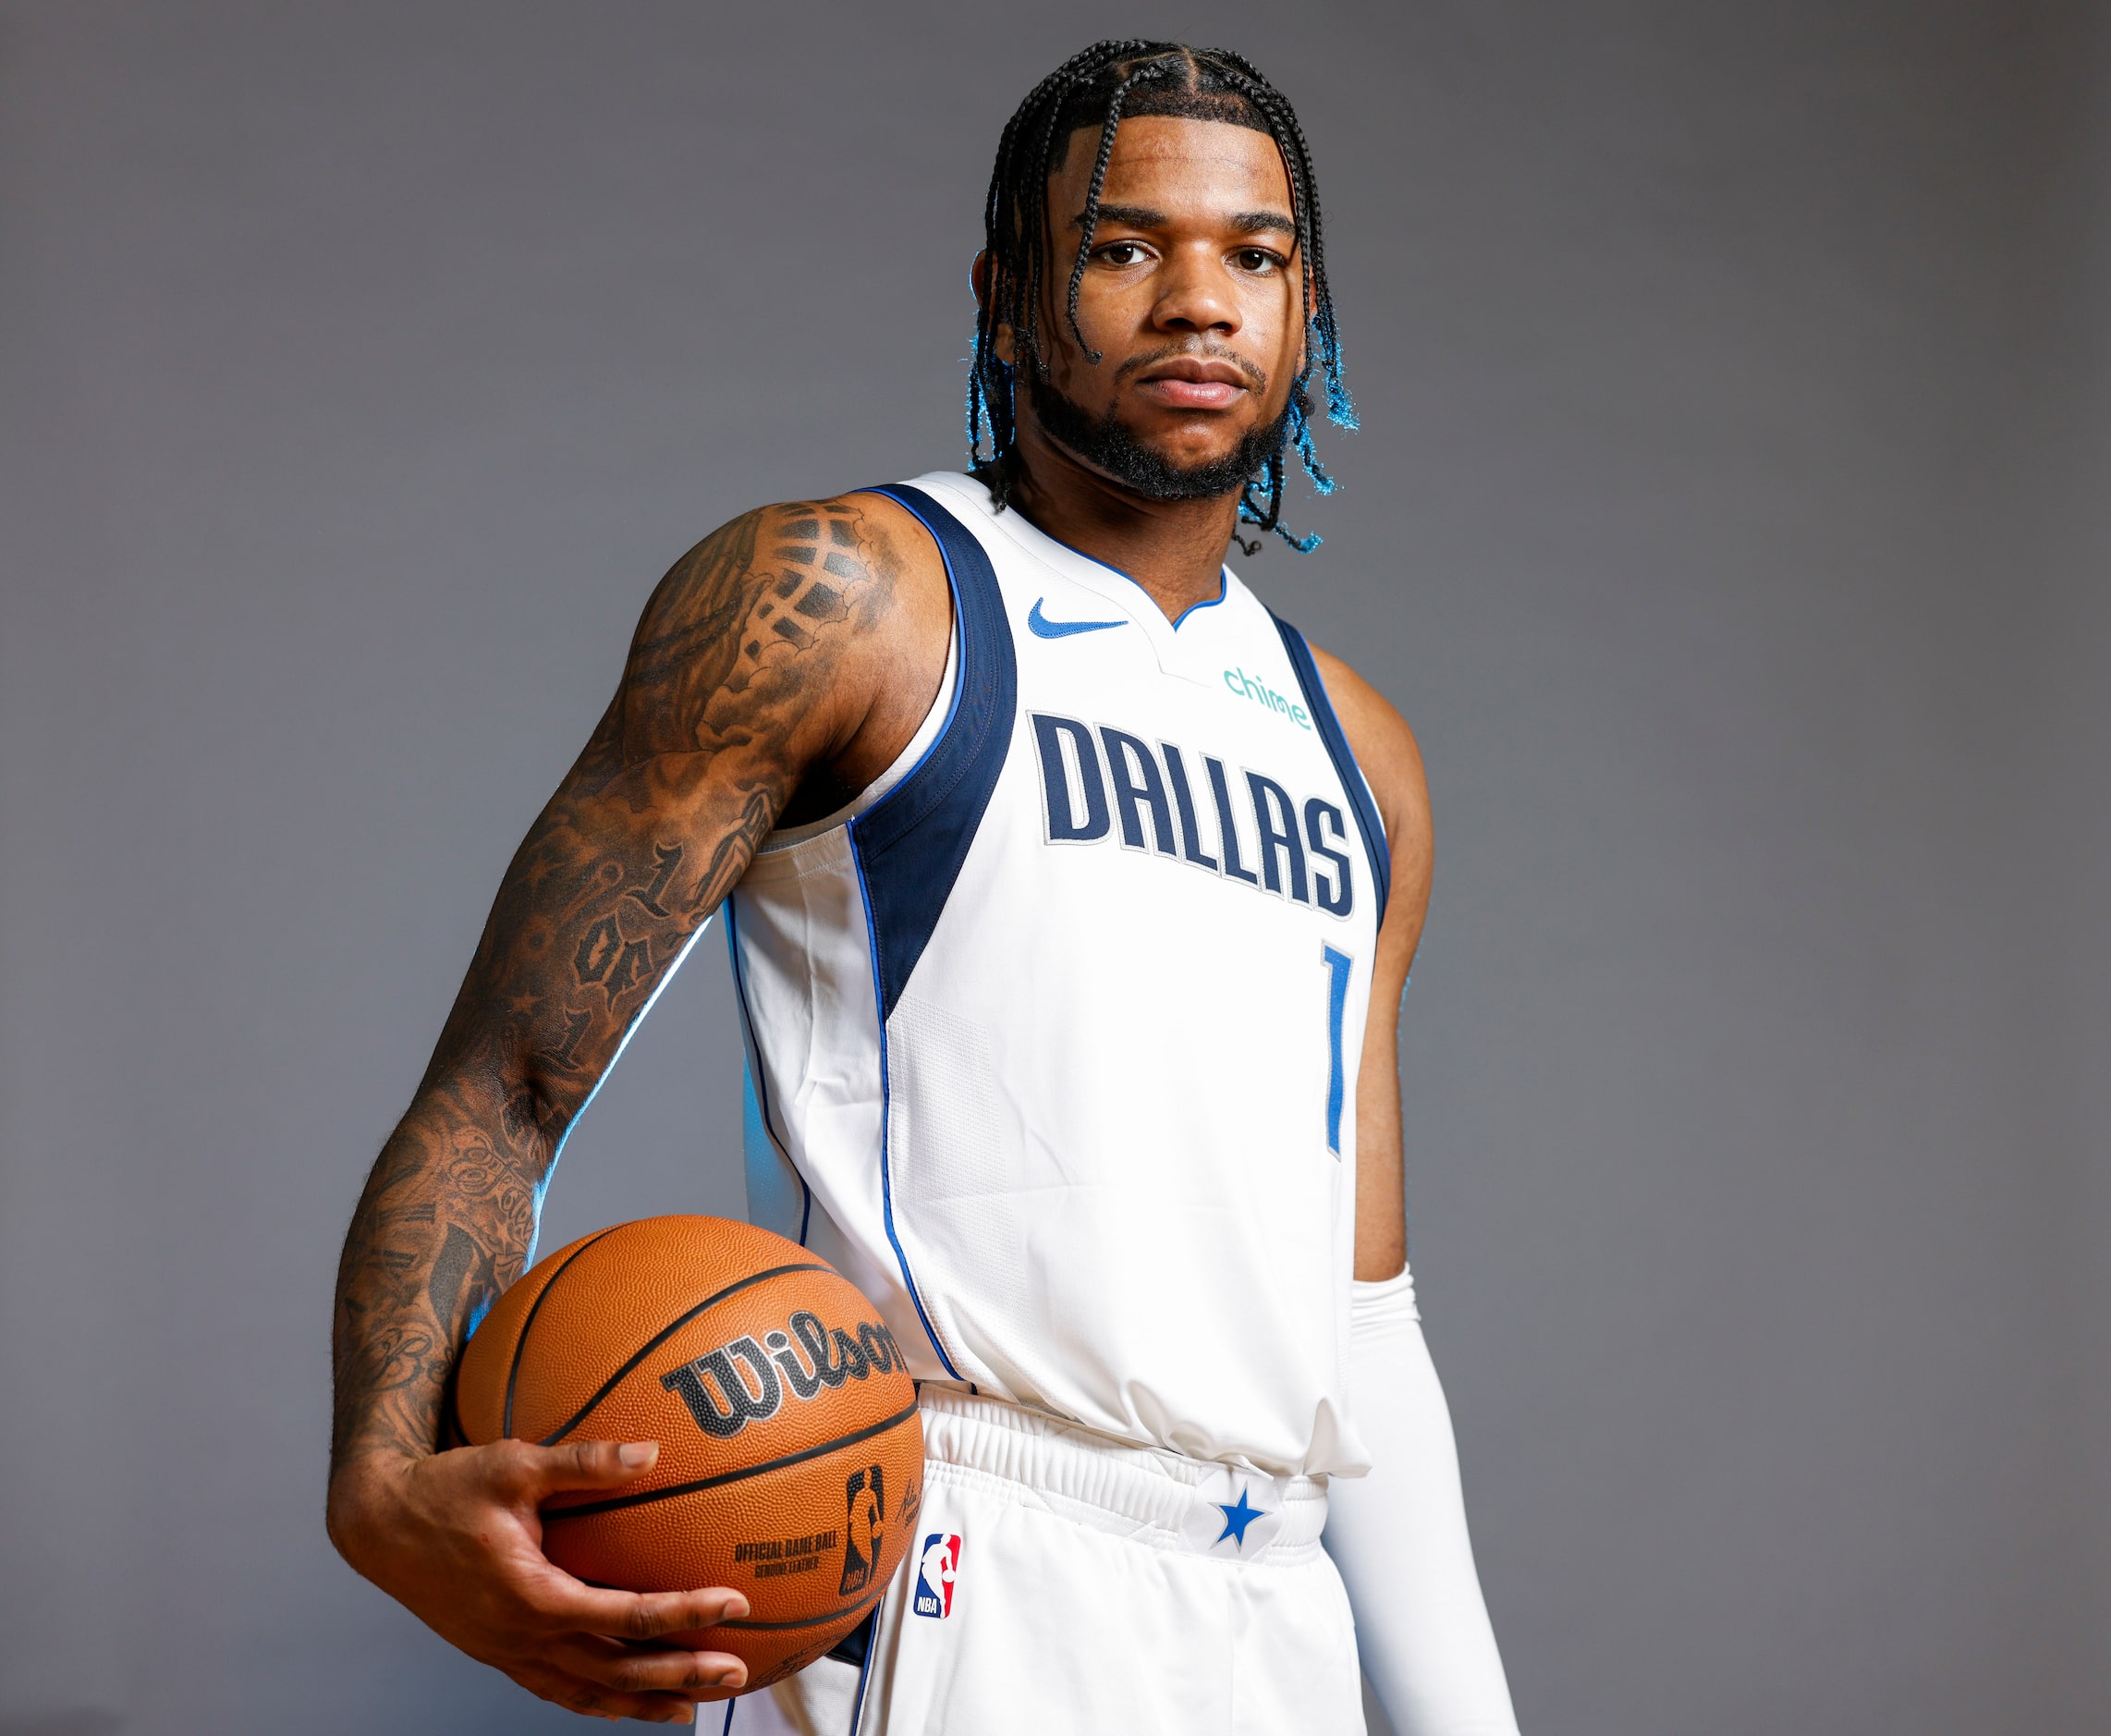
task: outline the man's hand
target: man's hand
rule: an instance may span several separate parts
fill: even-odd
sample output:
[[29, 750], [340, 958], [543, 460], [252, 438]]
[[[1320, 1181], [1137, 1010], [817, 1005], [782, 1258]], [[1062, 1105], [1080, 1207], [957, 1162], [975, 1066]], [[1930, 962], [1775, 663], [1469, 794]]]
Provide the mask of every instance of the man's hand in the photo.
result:
[[647, 1643], [748, 1615], [746, 1598], [727, 1588], [642, 1595], [590, 1586], [553, 1565], [543, 1553], [540, 1504], [558, 1490], [618, 1488], [651, 1468], [659, 1454], [654, 1443], [578, 1442], [552, 1448], [507, 1441], [418, 1457], [375, 1453], [341, 1466], [331, 1488], [330, 1534], [348, 1562], [459, 1649], [504, 1672], [538, 1696], [592, 1716], [684, 1724], [694, 1722], [696, 1700], [735, 1693], [746, 1681], [745, 1665], [728, 1654], [670, 1649]]

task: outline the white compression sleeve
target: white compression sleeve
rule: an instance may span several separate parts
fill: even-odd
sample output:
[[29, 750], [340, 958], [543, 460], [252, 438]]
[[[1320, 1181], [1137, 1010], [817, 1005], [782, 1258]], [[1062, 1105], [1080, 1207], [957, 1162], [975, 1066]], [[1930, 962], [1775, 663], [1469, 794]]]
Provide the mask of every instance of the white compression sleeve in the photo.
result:
[[1356, 1423], [1373, 1454], [1373, 1469], [1362, 1479], [1333, 1478], [1324, 1542], [1349, 1592], [1363, 1669], [1399, 1736], [1517, 1736], [1517, 1720], [1472, 1559], [1448, 1407], [1423, 1338], [1409, 1272], [1397, 1278], [1352, 1286], [1349, 1399]]

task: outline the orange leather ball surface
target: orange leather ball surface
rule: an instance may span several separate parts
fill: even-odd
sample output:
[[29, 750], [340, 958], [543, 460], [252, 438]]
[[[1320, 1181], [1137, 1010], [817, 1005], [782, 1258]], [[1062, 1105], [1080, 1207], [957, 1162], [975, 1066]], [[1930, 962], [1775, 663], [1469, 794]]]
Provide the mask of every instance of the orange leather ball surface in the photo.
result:
[[875, 1606], [908, 1549], [922, 1495], [923, 1447], [914, 1387], [875, 1305], [824, 1262], [794, 1242], [741, 1222], [678, 1215], [624, 1224], [584, 1237], [542, 1260], [500, 1298], [469, 1341], [457, 1379], [454, 1420], [466, 1441], [657, 1440], [661, 1453], [652, 1471], [616, 1492], [566, 1492], [543, 1506], [543, 1550], [560, 1568], [594, 1583], [646, 1592], [730, 1586], [749, 1598], [750, 1615], [669, 1643], [737, 1654], [748, 1664], [748, 1693], [821, 1657]]

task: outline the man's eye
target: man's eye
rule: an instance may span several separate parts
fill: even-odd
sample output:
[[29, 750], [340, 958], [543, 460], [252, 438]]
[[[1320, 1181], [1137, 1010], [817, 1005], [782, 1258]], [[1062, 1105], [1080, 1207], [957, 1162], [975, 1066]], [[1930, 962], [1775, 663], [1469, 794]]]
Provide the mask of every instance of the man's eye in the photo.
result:
[[1142, 256], [1142, 251], [1138, 244], [1128, 242], [1110, 243], [1101, 251], [1101, 256], [1106, 263], [1117, 266], [1124, 266], [1137, 263]]
[[1240, 266], [1249, 271], [1259, 273], [1272, 269], [1280, 263], [1275, 255], [1264, 250], [1257, 249], [1240, 250], [1236, 256]]

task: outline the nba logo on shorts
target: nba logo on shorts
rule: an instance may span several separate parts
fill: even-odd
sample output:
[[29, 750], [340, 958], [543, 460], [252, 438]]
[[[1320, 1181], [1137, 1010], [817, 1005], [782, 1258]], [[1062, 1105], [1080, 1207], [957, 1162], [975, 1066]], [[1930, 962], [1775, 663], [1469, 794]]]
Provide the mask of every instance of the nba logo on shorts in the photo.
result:
[[913, 1604], [916, 1614], [942, 1620], [950, 1615], [962, 1541], [958, 1534], [934, 1534], [926, 1538], [920, 1558]]

